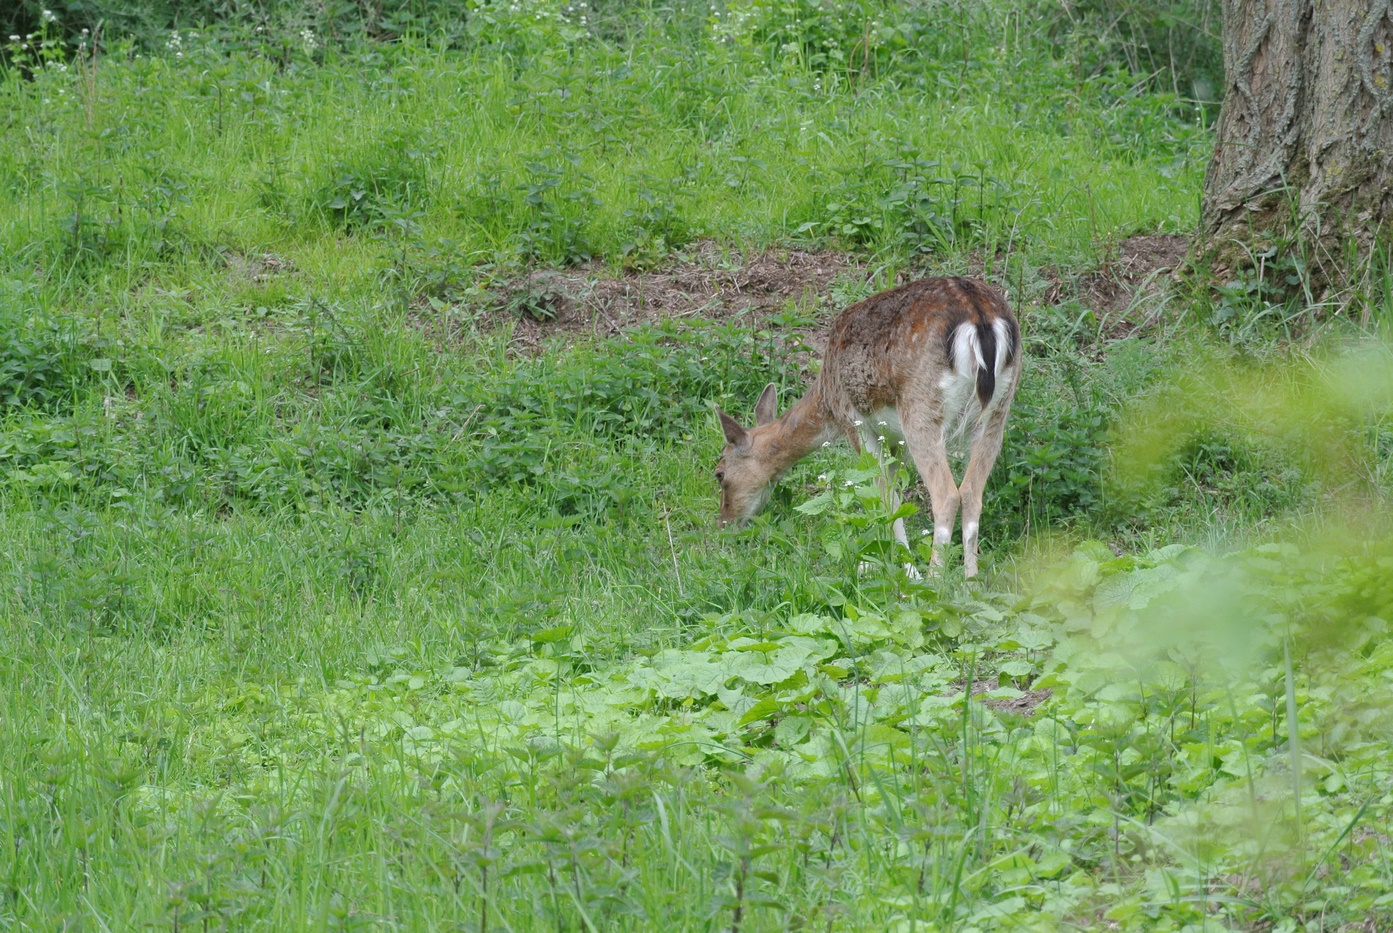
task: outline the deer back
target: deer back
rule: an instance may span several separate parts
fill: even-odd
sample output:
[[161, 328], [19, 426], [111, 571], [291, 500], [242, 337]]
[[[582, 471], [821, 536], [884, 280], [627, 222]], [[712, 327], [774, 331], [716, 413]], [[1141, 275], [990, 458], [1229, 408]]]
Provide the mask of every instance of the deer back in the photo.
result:
[[849, 434], [855, 422], [877, 411], [915, 405], [928, 412], [932, 420], [947, 424], [988, 408], [996, 394], [996, 382], [1004, 374], [1013, 381], [1020, 368], [1019, 326], [1001, 294], [989, 285], [969, 278], [950, 277], [918, 280], [874, 296], [847, 308], [832, 323], [819, 380], [821, 392], [832, 415]]

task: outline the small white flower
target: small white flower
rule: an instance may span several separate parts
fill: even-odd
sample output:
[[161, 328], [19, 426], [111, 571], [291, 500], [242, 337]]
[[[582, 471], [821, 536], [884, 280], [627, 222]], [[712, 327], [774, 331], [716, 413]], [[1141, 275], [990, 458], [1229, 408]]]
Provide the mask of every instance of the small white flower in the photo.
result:
[[820, 474], [818, 478], [818, 482], [823, 482], [827, 481], [827, 474]]
[[881, 421], [877, 421], [877, 426], [882, 427], [887, 427], [887, 422], [883, 420], [879, 420]]
[[863, 422], [862, 420], [855, 420], [854, 422], [854, 426], [860, 426], [864, 423]]
[[921, 533], [920, 531], [921, 536], [926, 536], [930, 534], [930, 531], [927, 529], [921, 529]]
[[904, 447], [906, 444], [905, 440], [902, 439], [898, 441], [898, 445]]
[[830, 448], [832, 442], [828, 441], [824, 441], [821, 446], [823, 447], [821, 448]]
[[41, 18], [44, 23], [52, 23], [57, 21], [57, 17], [53, 14], [51, 10], [45, 9], [41, 9]]
[[12, 42], [20, 42], [22, 38], [18, 35], [10, 35], [8, 39]]
[[844, 487], [850, 487], [854, 485], [853, 481], [849, 480], [848, 480], [843, 483]]

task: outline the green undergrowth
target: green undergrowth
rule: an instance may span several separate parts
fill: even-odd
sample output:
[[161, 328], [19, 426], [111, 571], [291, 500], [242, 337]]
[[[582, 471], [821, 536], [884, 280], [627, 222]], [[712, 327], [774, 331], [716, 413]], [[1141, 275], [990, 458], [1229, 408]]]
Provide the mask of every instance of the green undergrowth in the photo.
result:
[[[275, 679], [202, 671], [162, 701], [95, 702], [111, 688], [100, 668], [139, 652], [170, 673], [180, 665], [165, 650], [29, 627], [6, 676], [66, 715], [39, 729], [9, 700], [7, 816], [11, 916], [25, 924], [38, 903], [79, 923], [83, 915], [192, 924], [431, 927], [465, 922], [490, 928], [781, 929], [791, 925], [902, 929], [1088, 926], [1246, 928], [1263, 919], [1286, 926], [1389, 918], [1387, 690], [1393, 554], [1379, 539], [1357, 546], [1266, 546], [1221, 559], [1184, 545], [1124, 558], [1090, 542], [1013, 594], [907, 582], [888, 572], [858, 575], [849, 552], [840, 587], [814, 581], [806, 607], [705, 614], [668, 647], [651, 645], [619, 664], [598, 659], [583, 628], [566, 619], [519, 637], [474, 639], [448, 664], [411, 645], [375, 648], [336, 675]], [[86, 666], [83, 686], [48, 676]]]
[[[1393, 923], [1388, 753], [1392, 547], [1380, 518], [1393, 484], [1388, 281], [1371, 291], [1362, 331], [1335, 321], [1318, 342], [1297, 288], [1243, 277], [1213, 294], [1179, 285], [1140, 291], [1131, 308], [1097, 309], [1066, 286], [1109, 276], [1128, 235], [1192, 230], [1208, 136], [1200, 87], [1217, 68], [1199, 2], [1113, 16], [1105, 4], [740, 2], [718, 7], [533, 2], [469, 4], [152, 4], [112, 12], [97, 43], [76, 24], [105, 3], [29, 9], [37, 25], [0, 54], [0, 692], [0, 927], [19, 929], [605, 930], [1380, 929]], [[786, 407], [815, 374], [817, 334], [840, 308], [903, 276], [981, 269], [1019, 309], [1026, 367], [982, 519], [985, 582], [962, 580], [958, 550], [931, 576], [920, 496], [886, 515], [873, 462], [834, 447], [790, 470], [765, 513], [738, 534], [715, 531], [716, 405], [743, 416], [769, 381]], [[678, 268], [737, 291], [752, 256], [794, 248], [833, 251], [842, 271], [822, 294], [792, 295], [767, 316], [661, 318], [604, 339], [577, 334], [527, 282], [537, 267], [577, 266], [590, 278]], [[912, 551], [890, 543], [893, 518], [906, 519]]]
[[800, 341], [729, 326], [694, 331], [663, 324], [596, 348], [531, 360], [512, 360], [486, 345], [466, 356], [434, 350], [410, 321], [371, 312], [354, 322], [323, 304], [311, 304], [266, 325], [282, 328], [268, 339], [255, 333], [221, 337], [172, 360], [158, 344], [127, 350], [123, 359], [102, 351], [102, 342], [29, 317], [13, 321], [28, 334], [8, 346], [11, 398], [31, 404], [7, 406], [0, 428], [0, 454], [11, 489], [39, 500], [71, 498], [99, 507], [133, 499], [198, 510], [252, 509], [309, 511], [328, 506], [355, 508], [386, 503], [399, 507], [468, 502], [504, 486], [534, 489], [538, 512], [597, 517], [623, 509], [639, 488], [632, 461], [708, 429], [710, 402], [756, 393], [768, 380], [788, 379]]
[[757, 24], [801, 19], [799, 10], [754, 3], [749, 11], [700, 11], [694, 32], [684, 17], [647, 16], [645, 31], [614, 41], [579, 27], [586, 11], [531, 4], [483, 5], [473, 22], [488, 34], [462, 48], [416, 35], [359, 46], [305, 39], [289, 49], [263, 47], [255, 30], [233, 42], [214, 33], [172, 32], [161, 49], [117, 41], [74, 55], [45, 38], [15, 44], [0, 83], [6, 127], [0, 145], [0, 231], [6, 275], [73, 293], [206, 287], [205, 267], [270, 248], [302, 270], [348, 286], [385, 273], [449, 293], [471, 283], [480, 263], [572, 263], [596, 256], [618, 264], [652, 264], [701, 236], [763, 244], [794, 238], [904, 257], [1027, 249], [1041, 261], [1077, 261], [1135, 230], [1186, 230], [1207, 148], [1202, 122], [1181, 100], [1140, 90], [1127, 72], [1105, 68], [1078, 81], [1047, 39], [1022, 35], [991, 15], [950, 37], [933, 28], [933, 9], [807, 11], [815, 20], [859, 31], [874, 19], [872, 44], [885, 61], [876, 69], [825, 68]]

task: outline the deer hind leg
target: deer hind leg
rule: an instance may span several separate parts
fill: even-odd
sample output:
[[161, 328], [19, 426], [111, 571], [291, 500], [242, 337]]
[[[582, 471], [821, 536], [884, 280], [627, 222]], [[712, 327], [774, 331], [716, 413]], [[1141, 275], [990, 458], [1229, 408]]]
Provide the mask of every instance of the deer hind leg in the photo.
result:
[[963, 522], [963, 543], [965, 576], [972, 577], [978, 573], [978, 535], [984, 488], [1002, 446], [1003, 436], [1011, 399], [1009, 394], [988, 410], [974, 438], [960, 490]]
[[960, 502], [960, 495], [948, 460], [943, 424], [922, 411], [900, 409], [906, 444], [929, 494], [934, 519], [933, 546], [931, 565], [937, 567], [943, 565], [943, 550], [950, 543]]

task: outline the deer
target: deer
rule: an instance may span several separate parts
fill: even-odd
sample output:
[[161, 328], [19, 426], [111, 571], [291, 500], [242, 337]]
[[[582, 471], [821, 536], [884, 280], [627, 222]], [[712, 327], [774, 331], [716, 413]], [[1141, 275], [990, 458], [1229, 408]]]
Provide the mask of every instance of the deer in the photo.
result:
[[[961, 507], [963, 525], [962, 546], [965, 577], [978, 574], [978, 540], [984, 488], [1002, 446], [1006, 422], [1022, 370], [1020, 327], [1001, 293], [982, 281], [961, 277], [936, 277], [914, 281], [869, 297], [842, 310], [832, 322], [821, 367], [806, 393], [781, 416], [777, 415], [777, 385], [767, 385], [754, 405], [755, 425], [748, 429], [724, 411], [716, 409], [726, 443], [714, 471], [721, 488], [718, 524], [723, 528], [744, 526], [766, 505], [775, 484], [792, 466], [812, 452], [844, 436], [858, 455], [864, 446], [884, 465], [892, 438], [903, 442], [928, 492], [934, 521], [930, 568], [940, 568]], [[948, 457], [948, 446], [970, 429], [970, 446], [961, 486], [955, 481]], [[899, 509], [900, 501], [882, 468], [880, 491], [892, 514]], [[909, 545], [902, 516], [893, 521], [894, 538], [907, 549]], [[912, 577], [920, 576], [911, 565], [905, 566]]]

